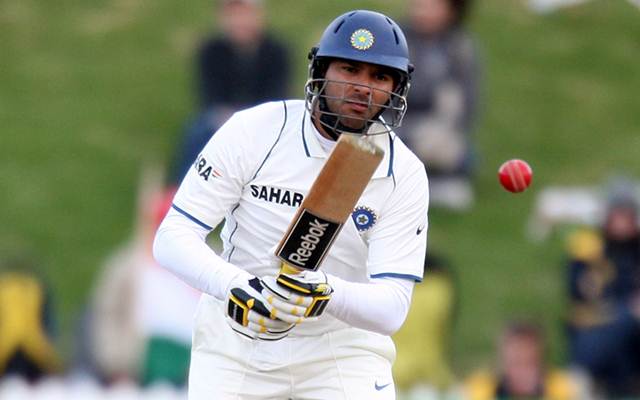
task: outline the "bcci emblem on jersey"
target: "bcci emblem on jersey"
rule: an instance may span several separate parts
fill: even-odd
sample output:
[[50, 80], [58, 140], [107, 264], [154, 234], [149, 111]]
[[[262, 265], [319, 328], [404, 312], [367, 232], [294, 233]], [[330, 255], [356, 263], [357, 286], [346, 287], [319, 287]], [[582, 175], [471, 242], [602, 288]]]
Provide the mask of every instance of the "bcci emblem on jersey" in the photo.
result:
[[357, 206], [352, 213], [352, 218], [358, 230], [358, 231], [362, 232], [366, 231], [372, 227], [377, 221], [377, 216], [374, 211], [370, 208], [365, 206]]

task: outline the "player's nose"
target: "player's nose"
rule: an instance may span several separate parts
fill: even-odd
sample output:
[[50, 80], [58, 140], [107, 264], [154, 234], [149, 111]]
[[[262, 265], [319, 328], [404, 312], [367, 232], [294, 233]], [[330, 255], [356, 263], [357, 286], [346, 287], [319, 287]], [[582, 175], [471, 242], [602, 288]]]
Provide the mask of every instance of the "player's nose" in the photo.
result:
[[352, 83], [353, 88], [354, 92], [362, 96], [368, 97], [371, 92], [371, 80], [368, 74], [360, 73]]

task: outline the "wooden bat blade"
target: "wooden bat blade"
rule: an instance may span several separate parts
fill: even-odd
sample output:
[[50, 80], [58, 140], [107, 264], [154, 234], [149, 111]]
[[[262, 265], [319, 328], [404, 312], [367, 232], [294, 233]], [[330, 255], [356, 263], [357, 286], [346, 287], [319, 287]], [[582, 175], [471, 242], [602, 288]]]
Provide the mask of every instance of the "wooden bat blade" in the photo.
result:
[[276, 251], [276, 255], [285, 263], [299, 269], [317, 270], [334, 240], [362, 194], [384, 155], [383, 151], [364, 137], [342, 134], [333, 150], [294, 217]]

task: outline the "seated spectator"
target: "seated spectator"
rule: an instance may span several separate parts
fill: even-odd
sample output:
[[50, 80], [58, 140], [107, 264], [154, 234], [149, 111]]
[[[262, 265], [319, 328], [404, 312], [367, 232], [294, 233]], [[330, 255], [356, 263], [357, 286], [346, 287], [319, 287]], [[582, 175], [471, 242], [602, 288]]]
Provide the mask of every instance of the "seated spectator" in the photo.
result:
[[12, 375], [18, 375], [31, 382], [50, 374], [61, 372], [61, 361], [54, 346], [52, 335], [53, 319], [51, 308], [51, 299], [41, 278], [27, 267], [21, 266], [22, 262], [12, 260], [6, 265], [0, 265], [0, 377]]
[[475, 151], [471, 137], [476, 117], [479, 74], [478, 56], [473, 42], [463, 25], [470, 0], [410, 0], [407, 25], [405, 31], [415, 69], [408, 97], [409, 111], [397, 133], [425, 164], [430, 178], [431, 204], [461, 210], [469, 208], [473, 203], [472, 179], [474, 171]]
[[143, 351], [143, 340], [133, 312], [138, 263], [136, 257], [139, 253], [134, 245], [116, 250], [101, 267], [83, 322], [82, 334], [87, 335], [79, 341], [87, 348], [81, 349], [89, 353], [82, 355], [83, 361], [90, 364], [80, 366], [96, 375], [97, 379], [101, 382], [109, 385], [119, 383], [136, 383], [140, 377], [138, 373]]
[[601, 233], [582, 229], [569, 237], [569, 259], [568, 263], [570, 308], [568, 318], [568, 329], [571, 361], [577, 366], [583, 368], [591, 374], [606, 396], [620, 397], [640, 395], [640, 230], [638, 226], [638, 206], [632, 193], [614, 192], [611, 197]]
[[264, 102], [283, 99], [287, 97], [290, 74], [290, 66], [287, 47], [266, 31], [264, 0], [221, 0], [215, 24], [222, 29], [220, 36], [207, 39], [200, 48], [197, 54], [197, 88], [199, 96], [200, 109], [198, 117], [190, 123], [180, 148], [172, 178], [174, 184], [179, 182], [213, 133], [235, 112]]
[[529, 323], [515, 322], [507, 325], [499, 340], [497, 353], [499, 360], [496, 372], [484, 371], [475, 373], [467, 380], [464, 390], [464, 398], [471, 400], [513, 399], [578, 400], [585, 400], [583, 384], [573, 375], [565, 371], [549, 369], [544, 358], [544, 340], [542, 332], [537, 326]]
[[425, 280], [415, 287], [413, 294], [413, 304], [406, 320], [402, 327], [394, 336], [397, 349], [397, 358], [393, 368], [394, 375], [397, 387], [408, 392], [420, 391], [422, 385], [426, 385], [438, 391], [446, 391], [454, 382], [454, 377], [450, 364], [449, 353], [453, 322], [456, 297], [454, 283], [451, 271], [445, 260], [428, 255], [425, 261]]

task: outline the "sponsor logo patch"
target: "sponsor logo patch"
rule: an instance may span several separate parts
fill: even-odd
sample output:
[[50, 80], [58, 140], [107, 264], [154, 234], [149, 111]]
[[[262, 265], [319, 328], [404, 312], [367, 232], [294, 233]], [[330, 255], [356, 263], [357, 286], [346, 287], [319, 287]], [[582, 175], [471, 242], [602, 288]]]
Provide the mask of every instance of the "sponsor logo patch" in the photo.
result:
[[269, 202], [295, 207], [299, 207], [304, 199], [304, 195], [301, 193], [276, 187], [256, 185], [250, 185], [251, 195], [255, 198]]
[[216, 169], [211, 166], [201, 153], [197, 158], [194, 163], [194, 167], [200, 177], [207, 181], [211, 178], [222, 178], [222, 173]]

